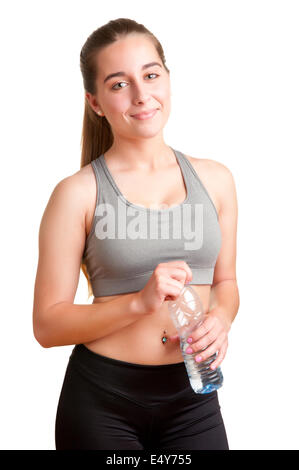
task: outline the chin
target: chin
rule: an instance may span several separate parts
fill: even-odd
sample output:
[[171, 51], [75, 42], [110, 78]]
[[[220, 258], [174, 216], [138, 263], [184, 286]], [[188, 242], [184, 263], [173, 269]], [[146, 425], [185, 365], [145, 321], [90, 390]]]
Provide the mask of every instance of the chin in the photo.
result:
[[136, 133], [137, 136], [147, 138], [151, 138], [155, 137], [163, 131], [163, 128], [159, 127], [160, 128], [150, 129], [144, 129], [141, 131]]

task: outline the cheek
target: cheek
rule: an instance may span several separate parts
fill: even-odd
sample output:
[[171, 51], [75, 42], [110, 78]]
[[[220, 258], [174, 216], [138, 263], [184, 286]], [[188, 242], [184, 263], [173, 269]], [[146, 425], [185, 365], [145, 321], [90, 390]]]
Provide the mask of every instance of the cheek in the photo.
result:
[[161, 102], [162, 103], [164, 107], [168, 107], [168, 106], [170, 103], [171, 94], [170, 92], [170, 88], [165, 86], [166, 87], [161, 87], [158, 89], [156, 91], [155, 95], [157, 100]]
[[157, 101], [161, 104], [162, 112], [165, 119], [167, 120], [170, 114], [171, 108], [171, 104], [170, 95], [168, 91], [169, 90], [164, 90], [157, 94], [156, 97]]
[[118, 95], [113, 97], [113, 99], [110, 99], [109, 104], [109, 110], [112, 114], [117, 113], [117, 114], [125, 112], [128, 108], [129, 104], [129, 100], [127, 96], [123, 93], [121, 95], [121, 93]]
[[120, 114], [124, 112], [128, 109], [129, 103], [129, 98], [125, 92], [124, 94], [121, 90], [120, 92], [110, 93], [105, 93], [103, 97], [103, 101], [105, 110], [107, 115], [112, 117]]
[[157, 91], [163, 100], [167, 101], [170, 100], [171, 92], [171, 90], [170, 81], [168, 77], [163, 77], [163, 79], [160, 83], [160, 86], [158, 90]]

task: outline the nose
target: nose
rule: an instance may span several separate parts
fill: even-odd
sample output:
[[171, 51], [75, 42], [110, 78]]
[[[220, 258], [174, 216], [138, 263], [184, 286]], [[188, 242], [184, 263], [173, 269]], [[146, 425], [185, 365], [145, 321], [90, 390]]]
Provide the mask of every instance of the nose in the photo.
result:
[[150, 96], [147, 90], [146, 89], [146, 84], [141, 84], [135, 83], [133, 90], [133, 103], [134, 105], [138, 105], [144, 103], [145, 103], [149, 100]]

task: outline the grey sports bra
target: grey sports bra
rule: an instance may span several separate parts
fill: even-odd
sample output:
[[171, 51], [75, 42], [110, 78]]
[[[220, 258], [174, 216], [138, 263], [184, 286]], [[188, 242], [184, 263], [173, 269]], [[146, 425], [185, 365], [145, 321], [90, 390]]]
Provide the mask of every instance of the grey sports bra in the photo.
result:
[[129, 202], [120, 191], [108, 168], [103, 154], [91, 162], [96, 178], [97, 192], [96, 207], [90, 232], [86, 240], [82, 260], [85, 263], [95, 297], [113, 295], [138, 291], [143, 288], [159, 263], [174, 260], [185, 260], [192, 270], [193, 278], [189, 284], [212, 284], [215, 264], [221, 247], [221, 232], [216, 209], [210, 197], [189, 160], [180, 151], [172, 149], [176, 157], [184, 179], [187, 195], [184, 201], [180, 204], [161, 209], [149, 208]]

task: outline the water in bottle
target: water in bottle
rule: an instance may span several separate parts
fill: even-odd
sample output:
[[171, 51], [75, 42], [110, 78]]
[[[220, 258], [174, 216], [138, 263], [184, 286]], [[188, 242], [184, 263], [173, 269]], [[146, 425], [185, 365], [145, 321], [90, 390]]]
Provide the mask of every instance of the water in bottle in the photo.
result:
[[173, 322], [178, 332], [180, 339], [180, 345], [184, 361], [191, 386], [196, 393], [204, 394], [209, 393], [220, 388], [223, 382], [223, 376], [220, 367], [212, 370], [209, 365], [214, 361], [217, 355], [216, 353], [211, 356], [204, 361], [197, 363], [194, 357], [201, 352], [199, 350], [192, 354], [184, 352], [190, 345], [187, 340], [194, 330], [198, 328], [202, 322], [206, 319], [206, 314], [204, 314], [203, 306], [199, 296], [195, 290], [190, 286], [185, 285], [177, 299], [173, 301], [168, 301], [168, 308]]

